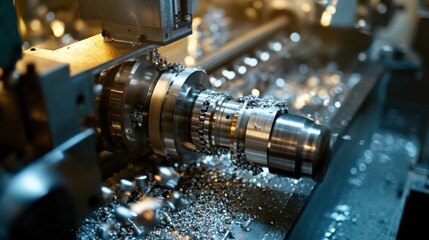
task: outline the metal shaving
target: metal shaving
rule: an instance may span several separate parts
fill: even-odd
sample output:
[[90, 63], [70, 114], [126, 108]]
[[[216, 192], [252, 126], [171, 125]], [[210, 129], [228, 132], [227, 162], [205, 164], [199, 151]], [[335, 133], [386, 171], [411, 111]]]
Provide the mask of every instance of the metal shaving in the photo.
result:
[[142, 127], [143, 125], [143, 106], [140, 105], [136, 107], [131, 114], [130, 118], [131, 120], [131, 127], [132, 129], [136, 129]]
[[161, 56], [158, 52], [158, 49], [154, 49], [150, 51], [146, 57], [146, 60], [153, 64], [155, 66], [161, 71], [163, 71], [168, 70], [171, 66], [171, 65], [167, 60], [166, 58]]
[[[243, 231], [252, 231], [249, 219], [258, 220], [264, 213], [260, 205], [256, 206], [251, 204], [253, 200], [245, 197], [253, 194], [277, 201], [281, 201], [284, 197], [277, 199], [275, 195], [276, 191], [271, 191], [268, 187], [274, 176], [266, 172], [255, 177], [248, 171], [232, 166], [229, 155], [223, 155], [219, 158], [213, 156], [201, 158], [191, 165], [174, 166], [181, 176], [179, 185], [173, 190], [152, 184], [152, 190], [144, 197], [165, 200], [174, 191], [178, 191], [189, 204], [184, 208], [176, 210], [169, 209], [163, 206], [159, 213], [161, 221], [154, 229], [143, 228], [136, 226], [133, 221], [120, 221], [115, 215], [115, 209], [122, 205], [118, 202], [118, 183], [109, 187], [116, 189], [116, 196], [94, 212], [92, 216], [85, 219], [77, 232], [76, 239], [233, 239], [239, 228]], [[142, 200], [138, 193], [132, 192], [128, 205]], [[289, 186], [291, 180], [285, 179], [284, 185]]]
[[231, 160], [234, 165], [242, 169], [251, 171], [254, 174], [252, 175], [256, 175], [262, 172], [262, 168], [251, 161], [247, 159], [245, 151], [243, 147], [240, 147], [237, 151], [237, 156], [232, 158]]
[[159, 71], [170, 71], [173, 73], [179, 73], [185, 70], [185, 66], [181, 64], [177, 63], [172, 63], [168, 62], [166, 58], [161, 56], [158, 51], [158, 49], [153, 49], [147, 54], [146, 59], [148, 61], [158, 68]]
[[238, 102], [247, 102], [247, 107], [251, 107], [270, 108], [275, 108], [284, 112], [287, 112], [287, 102], [283, 101], [276, 100], [272, 98], [259, 98], [255, 96], [251, 95], [247, 96], [244, 96], [237, 99]]

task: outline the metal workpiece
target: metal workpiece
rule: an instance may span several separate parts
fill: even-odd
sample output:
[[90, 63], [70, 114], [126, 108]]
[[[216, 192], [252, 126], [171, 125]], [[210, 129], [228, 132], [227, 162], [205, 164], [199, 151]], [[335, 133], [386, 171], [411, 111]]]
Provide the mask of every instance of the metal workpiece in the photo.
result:
[[315, 123], [310, 119], [295, 115], [288, 114], [285, 102], [268, 99], [261, 99], [254, 97], [244, 97], [237, 99], [232, 98], [213, 90], [206, 90], [199, 95], [195, 102], [192, 112], [191, 125], [191, 133], [193, 142], [200, 151], [210, 154], [218, 154], [222, 148], [231, 151], [232, 160], [236, 165], [253, 171], [255, 175], [261, 171], [260, 166], [268, 167], [270, 171], [297, 178], [304, 176], [319, 180], [323, 179], [323, 175], [327, 165], [330, 133], [328, 129]]
[[[414, 204], [415, 194], [428, 193], [427, 166], [427, 102], [424, 92], [428, 55], [418, 47], [428, 38], [420, 30], [425, 28], [427, 9], [407, 4], [395, 4], [390, 1], [290, 1], [104, 0], [80, 1], [78, 14], [76, 1], [18, 1], [0, 6], [0, 14], [5, 20], [0, 23], [0, 35], [0, 98], [0, 239], [56, 238], [101, 239], [365, 239], [394, 237], [397, 227], [400, 238], [403, 227], [411, 223], [410, 233], [422, 236], [420, 225], [406, 218], [417, 212], [428, 215]], [[101, 23], [83, 21], [78, 15]], [[22, 38], [23, 57], [18, 31]], [[15, 5], [18, 17], [11, 10]]]
[[252, 113], [249, 118], [246, 129], [245, 149], [246, 157], [251, 161], [257, 164], [257, 165], [266, 166], [268, 165], [267, 148], [270, 144], [270, 138], [271, 132], [275, 130], [274, 128], [272, 131], [273, 124], [279, 113], [279, 109], [268, 108], [270, 109], [253, 109]]
[[270, 137], [270, 143], [268, 149], [268, 166], [270, 171], [299, 178], [303, 176], [311, 177], [316, 180], [322, 180], [326, 171], [328, 164], [330, 148], [329, 147], [330, 131], [326, 128], [313, 122], [309, 119], [295, 115], [289, 114], [283, 114], [276, 119]]
[[126, 150], [140, 154], [146, 153], [150, 148], [159, 155], [176, 158], [180, 157], [185, 160], [193, 157], [185, 158], [189, 154], [193, 156], [195, 152], [187, 150], [192, 147], [189, 138], [188, 121], [193, 102], [197, 92], [209, 87], [210, 83], [207, 76], [203, 70], [198, 68], [186, 68], [177, 64], [169, 64], [162, 58], [149, 54], [136, 61], [130, 61], [102, 72], [96, 83], [103, 85], [103, 91], [97, 98], [97, 120], [98, 124], [97, 131], [101, 137], [103, 146], [111, 151], [117, 151]]
[[149, 181], [147, 176], [145, 175], [141, 175], [136, 177], [135, 176], [136, 189], [138, 192], [143, 194], [146, 193], [147, 190], [149, 186]]
[[122, 149], [126, 149], [130, 151], [143, 153], [149, 151], [148, 133], [147, 124], [148, 126], [147, 111], [149, 105], [150, 97], [160, 73], [156, 67], [146, 61], [130, 61], [121, 65], [114, 67], [102, 72], [96, 83], [103, 84], [103, 93], [96, 98], [97, 108], [98, 132], [101, 133], [103, 146], [110, 150], [119, 151]]
[[169, 195], [167, 199], [166, 198], [166, 203], [169, 209], [170, 209], [173, 211], [185, 208], [189, 203], [188, 202], [182, 195], [180, 192], [176, 191], [172, 191]]
[[[231, 122], [235, 112], [240, 106], [240, 104], [231, 100], [231, 98], [214, 90], [207, 90], [200, 93], [193, 106], [191, 121], [191, 133], [193, 144], [202, 152], [208, 154], [217, 153], [218, 147], [229, 148], [229, 131], [228, 124], [222, 124], [222, 121]], [[216, 129], [217, 133], [216, 135], [212, 133]], [[221, 105], [223, 109], [220, 109]]]
[[[188, 68], [178, 65], [170, 64], [150, 53], [147, 57], [137, 61], [127, 62], [103, 73], [98, 82], [104, 85], [104, 91], [98, 101], [98, 109], [101, 133], [107, 144], [118, 150], [125, 148], [130, 151], [141, 152], [150, 148], [158, 155], [187, 162], [194, 161], [199, 154], [218, 154], [230, 151], [233, 162], [238, 166], [250, 170], [255, 174], [261, 172], [261, 167], [266, 166], [272, 171], [298, 178], [304, 176], [316, 179], [326, 167], [326, 153], [328, 148], [329, 130], [316, 124], [308, 118], [288, 114], [285, 102], [266, 98], [262, 99], [250, 96], [234, 99], [211, 88], [207, 74], [201, 68]], [[167, 70], [163, 66], [170, 66]]]
[[163, 73], [157, 83], [151, 97], [149, 109], [149, 137], [152, 149], [159, 155], [176, 158], [180, 157], [184, 162], [195, 159], [194, 151], [188, 151], [193, 148], [190, 138], [189, 129], [189, 118], [194, 100], [198, 92], [211, 86], [207, 75], [201, 68], [183, 68], [181, 69], [172, 69]]
[[113, 195], [113, 190], [108, 187], [104, 186], [103, 187], [102, 185], [101, 190], [102, 197], [104, 201], [108, 201], [108, 200], [112, 199]]

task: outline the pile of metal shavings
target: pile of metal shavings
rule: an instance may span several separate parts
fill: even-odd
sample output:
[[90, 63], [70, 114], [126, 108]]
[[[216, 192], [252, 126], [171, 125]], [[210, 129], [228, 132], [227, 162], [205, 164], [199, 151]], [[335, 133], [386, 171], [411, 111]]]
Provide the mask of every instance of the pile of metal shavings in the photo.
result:
[[244, 147], [239, 147], [236, 154], [236, 157], [232, 157], [231, 160], [233, 164], [239, 168], [250, 171], [254, 174], [252, 175], [256, 175], [262, 172], [263, 171], [261, 167], [255, 164], [251, 161], [247, 159]]
[[179, 73], [185, 70], [185, 66], [181, 64], [177, 63], [170, 63], [166, 58], [161, 56], [161, 54], [159, 54], [158, 49], [153, 49], [147, 54], [146, 59], [148, 61], [152, 64], [157, 67], [159, 71], [170, 71], [173, 73]]
[[[252, 233], [252, 222], [256, 221], [269, 222], [274, 226], [281, 225], [275, 213], [280, 211], [288, 201], [298, 180], [277, 177], [265, 171], [257, 176], [253, 176], [252, 172], [241, 169], [231, 164], [230, 155], [223, 155], [219, 157], [211, 156], [202, 157], [192, 164], [169, 167], [160, 167], [159, 173], [143, 173], [147, 175], [130, 176], [126, 179], [135, 179], [131, 181], [122, 178], [119, 182], [103, 187], [102, 191], [108, 200], [89, 217], [84, 220], [76, 235], [77, 239], [238, 239], [239, 231]], [[264, 201], [256, 201], [255, 196], [263, 197]], [[266, 221], [267, 216], [272, 219]]]
[[243, 96], [241, 97], [236, 101], [241, 102], [247, 102], [247, 107], [252, 107], [271, 108], [275, 108], [279, 110], [286, 111], [287, 113], [287, 104], [285, 101], [281, 101], [271, 98], [259, 98], [255, 96], [251, 95], [247, 95], [249, 96]]

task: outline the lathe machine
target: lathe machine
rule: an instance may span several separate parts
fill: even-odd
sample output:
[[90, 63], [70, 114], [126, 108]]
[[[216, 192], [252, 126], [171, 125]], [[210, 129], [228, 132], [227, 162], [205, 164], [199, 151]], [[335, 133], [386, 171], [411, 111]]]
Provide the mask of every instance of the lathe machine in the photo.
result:
[[243, 0], [235, 1], [155, 0], [97, 1], [0, 0], [0, 239], [353, 239], [414, 239], [426, 236], [424, 219], [429, 214], [428, 147], [428, 90], [427, 59], [429, 2], [424, 0], [403, 1], [383, 0]]

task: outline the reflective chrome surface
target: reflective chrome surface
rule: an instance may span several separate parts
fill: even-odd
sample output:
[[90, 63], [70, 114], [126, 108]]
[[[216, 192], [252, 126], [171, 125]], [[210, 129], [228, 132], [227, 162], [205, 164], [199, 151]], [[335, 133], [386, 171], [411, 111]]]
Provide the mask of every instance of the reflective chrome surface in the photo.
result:
[[147, 111], [150, 101], [151, 93], [160, 74], [157, 68], [146, 61], [130, 61], [118, 66], [110, 69], [103, 72], [97, 82], [103, 86], [103, 91], [101, 95], [97, 97], [97, 110], [98, 132], [103, 138], [103, 145], [108, 149], [115, 151], [126, 148], [130, 151], [143, 153], [148, 151], [148, 127]]
[[[103, 148], [98, 148], [104, 177], [113, 177], [105, 182], [111, 189], [101, 189], [109, 203], [94, 211], [95, 218], [87, 218], [76, 237], [80, 239], [104, 238], [117, 239], [133, 239], [147, 236], [151, 239], [281, 239], [292, 234], [298, 239], [353, 238], [353, 229], [357, 229], [362, 239], [384, 236], [386, 226], [396, 228], [398, 222], [388, 220], [393, 214], [399, 219], [404, 201], [404, 188], [409, 160], [428, 152], [423, 141], [421, 150], [418, 144], [378, 131], [377, 124], [406, 124], [404, 134], [414, 135], [426, 126], [426, 117], [419, 108], [419, 115], [391, 121], [399, 116], [397, 109], [388, 109], [389, 118], [362, 123], [358, 121], [361, 114], [370, 119], [374, 112], [361, 112], [370, 100], [369, 93], [379, 89], [393, 90], [383, 84], [376, 85], [381, 74], [387, 70], [401, 71], [385, 61], [403, 61], [411, 47], [414, 26], [419, 24], [413, 16], [396, 18], [392, 25], [401, 25], [396, 34], [383, 28], [393, 14], [402, 15], [413, 10], [408, 2], [397, 6], [390, 1], [321, 1], [306, 0], [232, 1], [218, 0], [202, 1], [205, 11], [194, 18], [193, 35], [180, 44], [168, 46], [163, 54], [170, 60], [192, 66], [201, 65], [207, 70], [175, 68], [164, 59], [140, 60], [141, 56], [158, 46], [142, 45], [145, 41], [163, 44], [190, 33], [190, 1], [81, 1], [86, 14], [99, 16], [103, 28], [89, 35], [102, 34], [53, 51], [32, 44], [50, 35], [50, 41], [67, 45], [79, 38], [69, 29], [84, 30], [87, 25], [73, 14], [65, 17], [62, 9], [71, 4], [57, 5], [60, 1], [28, 1], [30, 17], [17, 22], [26, 36], [24, 41], [25, 59], [32, 60], [37, 71], [31, 71], [32, 63], [23, 65], [27, 79], [22, 79], [9, 69], [1, 68], [0, 97], [0, 136], [0, 197], [13, 203], [13, 182], [33, 168], [28, 161], [45, 164], [44, 157], [30, 154], [40, 146], [31, 141], [50, 134], [58, 145], [90, 126], [96, 108], [96, 130], [103, 139]], [[84, 207], [93, 206], [97, 187], [89, 188], [90, 182], [98, 186], [98, 179], [84, 182], [71, 182], [73, 197]], [[325, 169], [329, 131], [315, 123], [329, 126], [337, 155], [337, 161], [321, 184], [307, 179], [292, 179], [282, 176], [321, 178]], [[61, 176], [92, 176], [97, 169], [77, 169], [79, 162], [72, 158], [60, 172], [56, 167], [52, 172]], [[406, 92], [410, 92], [408, 85], [426, 78], [416, 71], [416, 65], [407, 64]], [[87, 139], [92, 143], [76, 151], [76, 159], [94, 164], [97, 157], [84, 158], [85, 150], [95, 151], [94, 139]], [[64, 63], [61, 67], [62, 73], [42, 71], [44, 58]], [[288, 103], [288, 113], [283, 106], [263, 106], [256, 97], [272, 97]], [[42, 210], [46, 221], [52, 213], [67, 214], [72, 207], [62, 207], [59, 212], [50, 205]], [[69, 153], [50, 146], [42, 153], [52, 152], [59, 158]], [[31, 183], [16, 188], [31, 196]], [[157, 164], [166, 165], [178, 174], [166, 174]], [[15, 81], [26, 86], [27, 91], [15, 92]], [[32, 221], [48, 227], [48, 233], [58, 229], [41, 221]], [[27, 113], [40, 125], [28, 124]], [[144, 153], [153, 151], [165, 157], [161, 158]], [[115, 167], [114, 172], [104, 168], [106, 163]], [[0, 58], [5, 56], [14, 62], [5, 51], [0, 51]], [[45, 179], [43, 170], [34, 182]], [[364, 138], [364, 131], [371, 132], [370, 139]], [[424, 123], [413, 126], [413, 118]], [[373, 39], [381, 41], [368, 48]], [[271, 103], [276, 102], [266, 98], [260, 102]], [[144, 211], [132, 206], [146, 206]], [[199, 157], [200, 153], [217, 154]], [[335, 203], [330, 211], [326, 204]], [[28, 83], [41, 84], [41, 89]], [[208, 90], [212, 85], [221, 90]], [[58, 199], [52, 203], [66, 203]], [[205, 86], [193, 87], [198, 82]], [[283, 173], [272, 175], [267, 171]], [[12, 217], [13, 211], [4, 211]], [[149, 222], [140, 222], [142, 216]], [[262, 174], [252, 175], [262, 169]], [[396, 85], [402, 79], [394, 79]], [[24, 217], [32, 216], [25, 211]]]
[[155, 153], [168, 157], [184, 157], [183, 161], [191, 161], [196, 159], [186, 159], [185, 155], [189, 150], [190, 137], [189, 132], [189, 125], [188, 121], [192, 105], [197, 92], [202, 89], [209, 87], [208, 77], [203, 70], [195, 68], [185, 68], [177, 70], [173, 69], [165, 72], [160, 77], [152, 95], [151, 101], [149, 109], [150, 113], [149, 120], [149, 137], [151, 142], [151, 146]]
[[[274, 125], [268, 152], [268, 164], [273, 172], [284, 173], [297, 177], [304, 176], [310, 176], [316, 179], [322, 178], [325, 173], [327, 165], [329, 149], [329, 131], [325, 128], [318, 125], [308, 119], [289, 114], [284, 114], [277, 118]], [[295, 161], [290, 161], [292, 159]]]
[[86, 19], [96, 20], [101, 22], [102, 32], [103, 37], [110, 41], [133, 43], [154, 43], [160, 45], [165, 45], [179, 39], [192, 33], [191, 25], [192, 23], [192, 7], [191, 7], [192, 0], [179, 1], [169, 0], [147, 0], [143, 1], [131, 0], [120, 2], [112, 0], [94, 0], [92, 1], [79, 1], [79, 5], [81, 12], [81, 16]]
[[[272, 170], [288, 176], [300, 177], [305, 176], [320, 180], [319, 175], [327, 166], [324, 153], [328, 148], [329, 131], [304, 117], [288, 115], [285, 102], [253, 97], [243, 97], [236, 100], [215, 90], [206, 90], [211, 86], [207, 74], [200, 69], [175, 66], [158, 74], [156, 69], [150, 68], [146, 59], [139, 62], [127, 62], [102, 74], [99, 82], [105, 86], [102, 98], [105, 103], [99, 103], [99, 119], [108, 119], [108, 127], [100, 133], [112, 139], [118, 149], [124, 148], [134, 152], [150, 148], [158, 155], [178, 159], [185, 162], [195, 161], [198, 152], [209, 154], [219, 154], [229, 150], [235, 163], [240, 167], [251, 170], [256, 174], [261, 171], [260, 166], [266, 166]], [[133, 117], [137, 110], [141, 115], [140, 126]], [[137, 82], [141, 82], [142, 88], [134, 89]], [[138, 130], [143, 128], [147, 121], [147, 130]]]
[[305, 176], [323, 180], [323, 174], [327, 165], [327, 156], [324, 152], [328, 152], [330, 135], [328, 129], [316, 124], [310, 119], [295, 115], [288, 114], [286, 106], [284, 102], [267, 99], [259, 99], [255, 97], [244, 97], [236, 100], [212, 90], [207, 90], [200, 94], [194, 106], [191, 122], [193, 126], [191, 131], [193, 142], [200, 151], [208, 153], [218, 153], [221, 148], [230, 150], [234, 163], [257, 173], [261, 171], [258, 166], [266, 166], [272, 171], [288, 176], [298, 177]]

